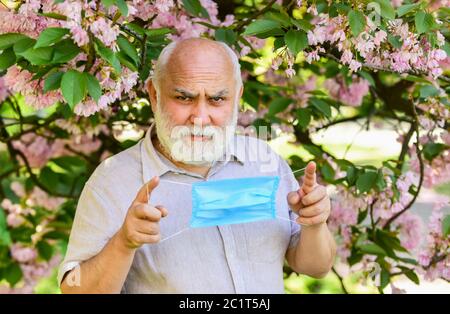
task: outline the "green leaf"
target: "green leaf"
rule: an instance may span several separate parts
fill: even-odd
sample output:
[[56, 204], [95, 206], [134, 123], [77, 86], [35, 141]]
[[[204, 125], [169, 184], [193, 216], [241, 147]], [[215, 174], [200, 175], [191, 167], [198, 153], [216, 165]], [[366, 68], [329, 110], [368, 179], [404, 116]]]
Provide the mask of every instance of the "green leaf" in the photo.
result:
[[400, 241], [396, 235], [395, 233], [379, 229], [377, 229], [376, 232], [376, 243], [378, 244], [387, 250], [387, 248], [398, 251], [403, 252], [407, 252], [407, 250], [402, 246]]
[[424, 145], [423, 150], [424, 156], [427, 160], [431, 161], [436, 157], [443, 151], [448, 147], [445, 144], [441, 143], [435, 143], [429, 142]]
[[331, 118], [331, 108], [329, 104], [328, 104], [324, 101], [320, 99], [313, 97], [314, 98], [310, 98], [309, 103], [314, 107], [320, 112], [328, 118]]
[[307, 32], [313, 29], [313, 28], [312, 24], [308, 21], [303, 19], [298, 20], [291, 18], [291, 22], [300, 29], [306, 32]]
[[165, 28], [166, 27], [162, 28], [150, 29], [145, 29], [144, 33], [148, 35], [148, 37], [160, 37], [173, 32], [174, 31], [169, 28]]
[[432, 29], [434, 27], [435, 23], [433, 16], [429, 13], [427, 13], [423, 11], [420, 11], [416, 13], [415, 18], [415, 23], [416, 29], [418, 34], [425, 33]]
[[[59, 20], [66, 21], [68, 20], [67, 16], [58, 13], [52, 12], [47, 12], [45, 13], [37, 12], [37, 15], [47, 17], [53, 19]], [[65, 1], [66, 0], [54, 0], [54, 4], [61, 3]]]
[[310, 109], [306, 108], [298, 108], [296, 111], [296, 115], [298, 120], [298, 124], [303, 128], [305, 129], [309, 124], [311, 120], [311, 113]]
[[358, 172], [356, 168], [352, 165], [353, 166], [349, 166], [346, 171], [346, 179], [350, 186], [354, 185], [356, 181], [357, 177], [357, 172]]
[[194, 16], [207, 18], [208, 19], [210, 18], [208, 13], [205, 8], [203, 8], [199, 0], [183, 0], [183, 5], [187, 12]]
[[61, 90], [64, 98], [72, 109], [76, 105], [82, 100], [83, 100], [86, 95], [87, 89], [85, 76], [81, 73], [75, 70], [71, 69], [64, 74], [61, 81]]
[[388, 271], [386, 269], [382, 268], [380, 276], [380, 286], [381, 290], [383, 289], [389, 284], [390, 280], [390, 275]]
[[391, 20], [395, 18], [395, 11], [391, 4], [390, 0], [375, 0], [380, 6], [381, 12], [381, 16], [387, 19]]
[[362, 252], [366, 254], [379, 255], [383, 256], [387, 255], [385, 250], [378, 245], [374, 243], [368, 243], [360, 246], [359, 247], [359, 248]]
[[263, 17], [263, 19], [272, 20], [279, 22], [282, 26], [287, 28], [291, 26], [291, 23], [289, 15], [284, 11], [270, 11], [266, 13], [265, 13]]
[[359, 72], [360, 76], [367, 80], [368, 81], [370, 85], [375, 87], [375, 82], [371, 74], [363, 70], [360, 70]]
[[79, 47], [69, 38], [61, 41], [57, 43], [53, 46], [54, 48], [54, 53], [52, 61], [52, 63], [64, 63], [68, 62], [78, 55], [81, 51]]
[[20, 40], [27, 38], [30, 38], [22, 34], [16, 33], [6, 33], [0, 35], [0, 50], [3, 50], [8, 48], [12, 46]]
[[87, 83], [87, 87], [89, 95], [90, 95], [97, 103], [102, 94], [101, 86], [100, 86], [99, 82], [96, 77], [95, 78], [92, 74], [85, 72], [83, 74]]
[[95, 41], [95, 48], [98, 54], [105, 60], [112, 65], [115, 70], [119, 73], [121, 73], [121, 68], [120, 63], [117, 57], [114, 52], [110, 49], [106, 47], [97, 39]]
[[44, 93], [52, 90], [56, 90], [56, 89], [60, 88], [62, 76], [64, 75], [64, 72], [57, 72], [48, 76], [44, 83], [44, 90], [43, 88]]
[[135, 72], [139, 70], [138, 69], [133, 60], [122, 51], [118, 51], [116, 54], [116, 56], [121, 64], [127, 67], [133, 71]]
[[408, 278], [416, 284], [419, 285], [420, 283], [420, 281], [417, 275], [413, 270], [406, 267], [400, 266], [399, 267], [407, 277]]
[[328, 162], [326, 162], [322, 165], [321, 170], [321, 172], [325, 181], [331, 182], [334, 180], [335, 172], [334, 170]]
[[23, 273], [18, 263], [14, 262], [8, 265], [4, 270], [4, 277], [11, 286], [14, 287], [22, 278]]
[[450, 46], [449, 42], [446, 41], [442, 48], [446, 53], [448, 57], [449, 55], [450, 57]]
[[371, 171], [369, 171], [359, 176], [356, 182], [356, 185], [360, 193], [363, 193], [368, 191], [374, 186], [378, 176], [377, 172]]
[[387, 185], [382, 172], [380, 168], [377, 173], [377, 176], [375, 185], [378, 191], [384, 191]]
[[364, 221], [364, 220], [367, 216], [368, 212], [367, 208], [366, 210], [359, 211], [357, 219], [357, 224], [359, 224]]
[[442, 224], [442, 232], [445, 238], [450, 232], [450, 215], [448, 215], [443, 219]]
[[10, 47], [6, 49], [0, 54], [0, 71], [6, 70], [7, 69], [16, 62], [16, 56], [14, 52], [13, 47]]
[[237, 37], [236, 33], [232, 30], [230, 29], [220, 28], [216, 30], [215, 31], [215, 38], [218, 42], [219, 41], [229, 44], [227, 45], [232, 45], [236, 42], [237, 38]]
[[388, 41], [394, 48], [399, 49], [402, 47], [402, 44], [400, 36], [394, 36], [390, 34], [388, 34], [387, 39], [388, 37]]
[[50, 28], [45, 29], [39, 36], [35, 45], [34, 48], [37, 48], [49, 46], [61, 40], [65, 35], [69, 33], [69, 30], [65, 28], [54, 27], [50, 27]]
[[297, 54], [308, 46], [308, 41], [307, 36], [305, 32], [301, 30], [295, 31], [297, 30], [290, 30], [285, 34], [284, 39], [287, 46], [294, 56], [298, 55]]
[[26, 37], [19, 40], [14, 44], [13, 49], [16, 55], [20, 55], [33, 47], [36, 41], [35, 40], [31, 38]]
[[40, 48], [35, 48], [29, 49], [22, 53], [21, 54], [24, 58], [28, 60], [31, 64], [36, 65], [45, 65], [50, 63], [53, 57], [53, 53], [54, 51], [53, 47], [42, 47]]
[[122, 51], [134, 61], [135, 65], [138, 65], [139, 63], [139, 57], [135, 48], [125, 37], [121, 36], [119, 36], [117, 40], [117, 42], [121, 51]]
[[411, 4], [406, 4], [401, 6], [397, 8], [397, 13], [398, 17], [401, 17], [416, 9], [420, 4], [421, 3], [415, 3]]
[[438, 96], [440, 92], [439, 91], [438, 89], [431, 85], [425, 85], [420, 88], [420, 97], [422, 98], [426, 98], [431, 97]]
[[118, 8], [122, 16], [126, 17], [127, 15], [128, 17], [128, 7], [125, 1], [126, 0], [116, 0], [116, 5]]
[[273, 99], [269, 105], [269, 109], [268, 114], [269, 116], [273, 116], [278, 113], [283, 111], [292, 103], [292, 99], [288, 98], [278, 97], [280, 98], [275, 98], [274, 101]]
[[350, 26], [352, 34], [354, 37], [358, 36], [364, 29], [366, 25], [366, 22], [364, 14], [362, 12], [354, 10], [350, 10], [352, 11], [349, 11], [348, 16]]
[[280, 24], [277, 22], [272, 20], [268, 20], [260, 19], [262, 20], [257, 20], [251, 23], [246, 29], [243, 34], [244, 35], [254, 35], [261, 34], [266, 32], [271, 31], [280, 27]]
[[116, 3], [116, 0], [101, 0], [102, 4], [107, 8], [108, 8]]
[[44, 241], [39, 241], [36, 246], [38, 250], [39, 256], [43, 258], [44, 260], [49, 261], [53, 254], [53, 248], [48, 242]]
[[11, 243], [11, 238], [7, 228], [6, 217], [3, 208], [0, 207], [0, 246], [4, 245], [5, 246], [9, 246]]

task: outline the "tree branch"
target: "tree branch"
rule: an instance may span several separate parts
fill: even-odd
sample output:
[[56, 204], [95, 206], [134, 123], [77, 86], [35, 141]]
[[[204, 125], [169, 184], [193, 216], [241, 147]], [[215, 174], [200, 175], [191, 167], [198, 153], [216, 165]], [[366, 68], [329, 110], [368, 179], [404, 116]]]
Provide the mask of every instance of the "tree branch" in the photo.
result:
[[417, 113], [415, 109], [415, 105], [416, 104], [412, 103], [412, 108], [414, 115], [414, 127], [416, 134], [417, 139], [415, 144], [416, 148], [416, 153], [419, 161], [420, 173], [419, 183], [417, 189], [416, 193], [414, 195], [413, 199], [399, 212], [394, 215], [384, 224], [383, 229], [389, 228], [390, 224], [396, 219], [409, 209], [415, 202], [421, 189], [424, 177], [424, 163], [422, 157], [422, 153], [419, 146], [420, 142], [419, 125]]

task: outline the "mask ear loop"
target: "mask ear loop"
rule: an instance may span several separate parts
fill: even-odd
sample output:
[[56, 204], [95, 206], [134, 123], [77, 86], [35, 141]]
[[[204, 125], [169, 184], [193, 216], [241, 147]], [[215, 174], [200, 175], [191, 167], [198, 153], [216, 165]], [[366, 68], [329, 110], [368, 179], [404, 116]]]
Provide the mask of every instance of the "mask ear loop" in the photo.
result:
[[[292, 222], [298, 224], [298, 222], [294, 220], [290, 219], [277, 215], [276, 214], [276, 218], [287, 221]], [[305, 167], [303, 168], [301, 168], [291, 172], [293, 174], [298, 172], [303, 171], [307, 168]], [[280, 178], [290, 174], [291, 173], [286, 173], [282, 175], [281, 174]]]
[[[183, 229], [174, 233], [174, 234], [168, 236], [163, 239], [160, 240], [157, 244], [165, 241], [180, 234], [189, 229], [189, 227], [187, 227]], [[162, 178], [159, 179], [168, 182], [170, 182], [175, 184], [186, 185], [191, 185], [191, 184], [179, 182], [169, 180]], [[147, 196], [149, 195], [148, 186], [147, 184], [146, 187]]]

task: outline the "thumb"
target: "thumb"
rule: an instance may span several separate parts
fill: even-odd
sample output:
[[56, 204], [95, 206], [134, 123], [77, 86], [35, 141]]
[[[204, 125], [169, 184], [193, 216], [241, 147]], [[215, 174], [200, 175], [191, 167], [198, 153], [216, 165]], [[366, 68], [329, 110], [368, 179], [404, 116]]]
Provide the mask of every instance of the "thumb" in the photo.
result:
[[301, 189], [302, 190], [307, 194], [312, 191], [317, 184], [316, 179], [316, 165], [314, 161], [310, 161], [307, 165], [306, 168], [304, 178]]
[[159, 183], [159, 178], [160, 177], [156, 176], [142, 186], [138, 192], [133, 203], [148, 203], [151, 193], [158, 185]]

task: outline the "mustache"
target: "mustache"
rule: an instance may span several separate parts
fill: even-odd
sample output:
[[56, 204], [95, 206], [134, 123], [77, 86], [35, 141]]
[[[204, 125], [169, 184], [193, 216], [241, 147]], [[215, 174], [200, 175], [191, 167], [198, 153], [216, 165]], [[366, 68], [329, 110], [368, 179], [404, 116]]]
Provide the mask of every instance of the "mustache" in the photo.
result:
[[171, 131], [171, 139], [177, 139], [182, 138], [188, 136], [199, 136], [208, 137], [213, 139], [223, 135], [222, 134], [225, 128], [221, 127], [208, 125], [209, 126], [196, 126], [198, 125], [190, 126], [183, 125], [181, 126], [174, 126]]

